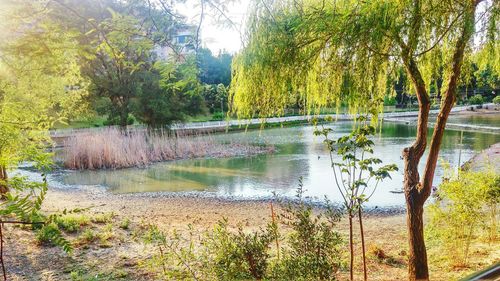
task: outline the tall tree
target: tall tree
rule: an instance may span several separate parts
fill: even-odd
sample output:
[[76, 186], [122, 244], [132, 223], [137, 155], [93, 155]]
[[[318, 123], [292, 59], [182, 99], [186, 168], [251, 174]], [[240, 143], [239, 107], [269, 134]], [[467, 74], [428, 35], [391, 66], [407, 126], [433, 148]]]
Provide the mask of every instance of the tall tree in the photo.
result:
[[[174, 44], [173, 38], [183, 19], [173, 13], [171, 7], [166, 5], [159, 7], [157, 2], [151, 1], [129, 0], [125, 1], [107, 0], [103, 1], [91, 0], [84, 2], [72, 0], [48, 0], [51, 11], [51, 17], [68, 31], [79, 34], [79, 40], [84, 47], [81, 53], [83, 74], [90, 78], [92, 98], [99, 105], [96, 109], [101, 113], [107, 114], [109, 123], [125, 127], [129, 122], [132, 111], [143, 114], [147, 111], [150, 117], [138, 116], [141, 120], [155, 120], [155, 124], [160, 120], [172, 120], [176, 118], [172, 115], [167, 118], [150, 118], [152, 114], [159, 117], [163, 112], [152, 112], [153, 109], [161, 110], [170, 97], [159, 86], [162, 72], [155, 68], [159, 59], [157, 51], [166, 46], [170, 51], [168, 61], [178, 65], [187, 60], [184, 56], [178, 55], [179, 47]], [[145, 100], [146, 96], [153, 97], [158, 103], [152, 106], [151, 101]], [[137, 106], [139, 101], [145, 102], [141, 106]], [[165, 98], [159, 103], [159, 97]], [[197, 73], [197, 69], [193, 69], [193, 73]]]
[[134, 99], [132, 108], [134, 116], [140, 121], [152, 128], [164, 127], [168, 126], [175, 121], [184, 121], [188, 115], [195, 115], [204, 111], [204, 106], [203, 99], [201, 94], [202, 88], [197, 76], [197, 70], [194, 57], [188, 56], [185, 62], [179, 63], [174, 61], [166, 62], [157, 62], [152, 69], [148, 73], [144, 73], [144, 83], [142, 88], [136, 99]]
[[209, 49], [202, 48], [199, 49], [197, 54], [200, 71], [200, 81], [203, 83], [213, 85], [224, 84], [225, 86], [229, 86], [231, 79], [231, 70], [232, 56], [227, 53], [221, 53], [215, 57]]
[[54, 122], [75, 114], [86, 105], [81, 101], [86, 94], [88, 81], [82, 77], [78, 63], [78, 43], [72, 34], [65, 34], [58, 29], [57, 25], [45, 20], [43, 7], [29, 1], [16, 1], [16, 5], [12, 6], [8, 16], [2, 14], [0, 21], [4, 24], [5, 40], [0, 43], [0, 193], [6, 193], [9, 182], [6, 171], [23, 161], [35, 161], [44, 157], [47, 143], [49, 143], [48, 130]]
[[141, 29], [139, 21], [132, 17], [112, 12], [112, 17], [101, 22], [92, 32], [100, 33], [93, 44], [95, 47], [95, 53], [89, 56], [91, 58], [86, 67], [86, 72], [92, 81], [92, 88], [94, 93], [99, 97], [104, 97], [109, 98], [112, 106], [109, 108], [108, 119], [117, 119], [120, 126], [124, 127], [128, 125], [128, 120], [131, 109], [131, 105], [132, 99], [136, 98], [145, 82], [140, 75], [145, 71], [149, 71], [152, 67], [153, 62], [151, 58], [151, 54], [153, 47], [153, 42], [148, 38]]
[[[235, 58], [232, 93], [234, 110], [241, 117], [283, 114], [285, 108], [299, 96], [303, 97], [310, 112], [324, 106], [339, 106], [343, 103], [349, 104], [352, 112], [369, 112], [375, 115], [380, 111], [388, 79], [394, 79], [400, 66], [404, 68], [419, 105], [417, 132], [414, 143], [403, 150], [404, 166], [404, 187], [407, 210], [407, 218], [409, 249], [409, 280], [429, 280], [429, 273], [423, 231], [423, 206], [430, 194], [441, 143], [449, 113], [454, 105], [464, 62], [469, 64], [472, 51], [477, 50], [489, 59], [480, 60], [484, 64], [495, 64], [490, 68], [498, 71], [500, 28], [500, 1], [464, 0], [392, 0], [380, 1], [264, 0], [256, 3], [248, 25], [248, 41], [242, 53]], [[429, 92], [431, 82], [440, 75], [443, 70], [443, 90], [441, 94], [440, 109], [430, 141], [425, 167], [421, 178], [418, 167], [427, 147], [429, 114], [431, 103]]]

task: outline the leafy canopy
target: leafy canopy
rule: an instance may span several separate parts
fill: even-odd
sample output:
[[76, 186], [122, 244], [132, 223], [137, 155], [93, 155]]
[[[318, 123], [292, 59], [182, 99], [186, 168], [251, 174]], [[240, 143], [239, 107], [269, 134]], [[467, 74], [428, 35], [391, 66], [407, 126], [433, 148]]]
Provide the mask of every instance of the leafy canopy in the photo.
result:
[[[348, 104], [351, 110], [375, 113], [381, 108], [388, 82], [396, 80], [403, 63], [407, 68], [413, 63], [417, 63], [425, 86], [428, 90], [432, 82], [442, 76], [446, 82], [451, 70], [454, 47], [460, 36], [463, 23], [469, 23], [469, 9], [474, 1], [430, 0], [423, 1], [401, 0], [369, 1], [339, 0], [333, 1], [311, 0], [296, 1], [286, 0], [265, 0], [256, 2], [248, 22], [246, 47], [234, 60], [233, 86], [232, 91], [233, 109], [240, 117], [278, 115], [283, 114], [286, 106], [300, 97], [305, 101], [305, 106], [311, 113], [321, 107]], [[500, 5], [498, 1], [481, 1], [480, 8], [477, 9], [474, 44], [469, 44], [464, 62], [469, 65], [474, 58], [480, 69], [490, 69], [499, 73], [499, 46], [500, 28], [499, 17]]]

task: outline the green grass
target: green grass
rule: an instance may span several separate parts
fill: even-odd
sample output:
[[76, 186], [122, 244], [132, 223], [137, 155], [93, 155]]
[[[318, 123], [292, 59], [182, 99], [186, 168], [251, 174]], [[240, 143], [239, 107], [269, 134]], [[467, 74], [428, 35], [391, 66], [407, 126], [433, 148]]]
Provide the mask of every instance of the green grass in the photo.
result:
[[[86, 128], [99, 127], [103, 127], [106, 120], [106, 116], [92, 116], [89, 117], [73, 120], [67, 123], [57, 122], [52, 129], [66, 129], [70, 128], [75, 129]], [[201, 122], [218, 121], [222, 120], [214, 120], [213, 114], [190, 116], [186, 119], [186, 122]], [[419, 108], [415, 106], [406, 108], [397, 108], [397, 109], [393, 106], [385, 106], [384, 112], [402, 112], [415, 111]], [[322, 114], [337, 114], [337, 109], [333, 108], [324, 108], [317, 113]], [[285, 115], [280, 117], [298, 116], [302, 115], [298, 109], [287, 111]], [[348, 109], [342, 108], [338, 110], [338, 114], [346, 113]], [[229, 120], [238, 120], [235, 116], [234, 118], [229, 118]], [[432, 109], [438, 108], [435, 105]], [[266, 125], [266, 129], [271, 127]], [[255, 126], [260, 128], [260, 125]], [[221, 121], [228, 120], [225, 119]], [[270, 116], [270, 118], [274, 116]]]
[[90, 117], [79, 119], [73, 120], [66, 123], [59, 122], [55, 123], [52, 129], [66, 129], [70, 128], [74, 129], [87, 128], [96, 127], [100, 127], [104, 126], [104, 122], [106, 121], [106, 117], [104, 116], [92, 116], [94, 117]]
[[90, 222], [90, 218], [86, 216], [82, 215], [68, 215], [57, 218], [56, 222], [59, 228], [64, 231], [70, 233], [74, 233], [81, 229], [84, 226], [88, 225]]
[[119, 226], [121, 229], [125, 230], [129, 229], [130, 223], [130, 219], [128, 218], [124, 218], [126, 219], [122, 220]]
[[92, 217], [91, 220], [94, 223], [99, 223], [103, 224], [106, 223], [110, 223], [115, 215], [113, 212], [109, 212], [111, 213], [107, 213], [97, 214]]

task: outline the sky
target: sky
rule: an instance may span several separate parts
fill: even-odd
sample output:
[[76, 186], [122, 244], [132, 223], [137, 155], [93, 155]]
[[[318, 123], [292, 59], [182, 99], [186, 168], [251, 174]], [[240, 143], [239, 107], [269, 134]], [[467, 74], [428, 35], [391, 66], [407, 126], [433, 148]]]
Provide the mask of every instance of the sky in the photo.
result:
[[[225, 13], [235, 24], [241, 27], [234, 27], [224, 26], [221, 21], [213, 17], [213, 11], [209, 10], [204, 18], [201, 32], [202, 46], [210, 49], [214, 54], [218, 54], [219, 52], [224, 50], [230, 53], [237, 53], [242, 47], [240, 31], [243, 31], [244, 21], [247, 15], [248, 7], [251, 0], [238, 0], [226, 7], [227, 11]], [[186, 17], [188, 22], [195, 25], [199, 25], [201, 8], [198, 0], [188, 0], [183, 4], [178, 4], [174, 7], [178, 12]]]

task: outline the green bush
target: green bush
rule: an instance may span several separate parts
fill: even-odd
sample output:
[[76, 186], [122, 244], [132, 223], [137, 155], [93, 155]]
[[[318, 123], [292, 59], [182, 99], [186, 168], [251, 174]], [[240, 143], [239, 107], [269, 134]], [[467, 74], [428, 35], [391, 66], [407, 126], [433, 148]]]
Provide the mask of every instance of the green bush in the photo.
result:
[[396, 98], [393, 96], [386, 95], [384, 98], [384, 106], [392, 106], [396, 105], [397, 101], [396, 103]]
[[259, 280], [263, 279], [266, 275], [269, 263], [270, 253], [270, 245], [274, 238], [274, 232], [271, 227], [267, 227], [266, 229], [249, 233], [245, 233], [240, 226], [236, 232], [231, 232], [228, 228], [227, 220], [225, 219], [218, 223], [213, 232], [209, 233], [205, 244], [213, 255], [209, 265], [213, 270], [218, 280], [242, 280], [255, 279]]
[[482, 105], [484, 103], [484, 99], [481, 94], [477, 94], [473, 96], [468, 99], [468, 103], [472, 105]]
[[99, 238], [97, 234], [92, 230], [88, 228], [80, 235], [81, 236], [77, 239], [81, 242], [89, 243], [92, 242], [96, 241]]
[[65, 251], [69, 252], [71, 251], [71, 247], [67, 241], [62, 237], [61, 232], [56, 223], [53, 222], [45, 225], [37, 231], [36, 236], [37, 241], [42, 245], [61, 246]]
[[[108, 126], [119, 125], [120, 121], [120, 120], [118, 116], [114, 116], [112, 117], [107, 117], [109, 118], [102, 122], [104, 126]], [[127, 118], [127, 125], [132, 125], [136, 123], [136, 120], [134, 116], [130, 115]]]
[[[336, 280], [335, 276], [341, 265], [341, 249], [343, 242], [339, 233], [335, 231], [335, 225], [340, 219], [340, 213], [336, 211], [331, 207], [327, 208], [326, 212], [322, 212], [316, 215], [313, 212], [312, 206], [302, 201], [302, 188], [298, 188], [298, 196], [299, 200], [286, 205], [283, 213], [279, 217], [281, 222], [292, 230], [291, 231], [286, 242], [287, 246], [282, 249], [283, 256], [282, 260], [277, 263], [275, 267], [274, 277], [277, 279], [288, 277], [292, 280]], [[329, 201], [327, 205], [330, 206]]]
[[90, 219], [88, 217], [81, 215], [65, 215], [67, 216], [62, 216], [56, 219], [55, 221], [60, 229], [65, 231], [66, 232], [70, 233], [74, 233], [81, 229], [81, 227], [88, 225], [90, 223]]
[[224, 120], [225, 116], [224, 112], [223, 112], [218, 111], [213, 113], [212, 118], [211, 120], [216, 121]]
[[500, 103], [500, 95], [498, 96], [497, 96], [494, 98], [493, 98], [492, 102], [497, 105], [499, 105]]
[[[298, 200], [288, 204], [283, 203], [283, 212], [272, 219], [266, 227], [252, 231], [246, 231], [239, 227], [233, 230], [229, 227], [227, 219], [220, 221], [213, 230], [205, 232], [201, 235], [195, 234], [190, 228], [190, 235], [181, 235], [174, 231], [172, 236], [168, 236], [163, 233], [155, 226], [151, 226], [144, 232], [143, 236], [145, 243], [154, 243], [158, 252], [142, 265], [155, 272], [159, 278], [171, 279], [224, 280], [336, 280], [336, 274], [340, 267], [342, 259], [340, 250], [345, 246], [339, 234], [335, 230], [335, 226], [341, 215], [331, 207], [323, 211], [314, 212], [311, 205], [305, 203], [302, 199], [302, 192], [300, 188]], [[286, 236], [280, 235], [279, 225], [284, 225], [288, 230]]]
[[444, 182], [440, 185], [436, 194], [436, 200], [428, 206], [429, 222], [427, 229], [427, 236], [436, 247], [442, 248], [441, 252], [450, 262], [454, 266], [467, 266], [471, 243], [482, 236], [489, 236], [490, 240], [496, 237], [491, 237], [492, 233], [497, 233], [496, 220], [497, 216], [496, 212], [499, 201], [500, 177], [492, 171], [485, 172], [460, 172], [450, 180]]
[[108, 223], [112, 222], [112, 220], [115, 215], [113, 212], [109, 212], [111, 213], [106, 213], [98, 214], [94, 215], [91, 219], [92, 222], [95, 223], [101, 224]]
[[128, 218], [124, 218], [126, 219], [122, 220], [119, 226], [121, 229], [125, 230], [129, 229], [130, 225], [130, 219]]

